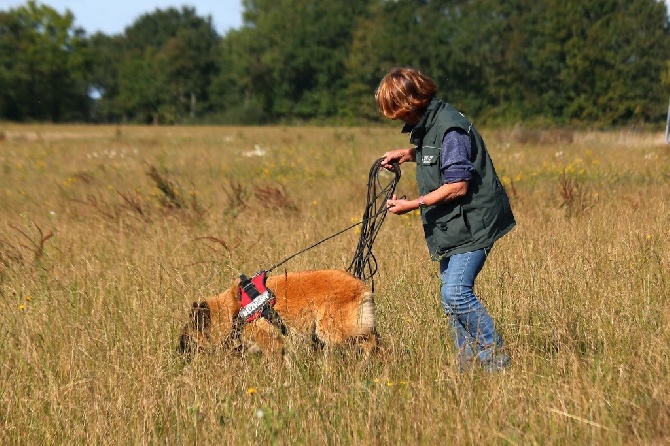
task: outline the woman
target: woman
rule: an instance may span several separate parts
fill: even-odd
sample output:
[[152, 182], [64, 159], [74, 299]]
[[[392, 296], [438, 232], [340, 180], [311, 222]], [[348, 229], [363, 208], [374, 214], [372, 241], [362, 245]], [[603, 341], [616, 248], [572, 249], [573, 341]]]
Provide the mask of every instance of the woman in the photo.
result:
[[392, 68], [381, 81], [375, 95], [379, 111], [388, 118], [405, 122], [403, 133], [410, 133], [412, 148], [395, 150], [385, 153], [382, 165], [391, 171], [394, 163], [416, 162], [419, 197], [412, 200], [394, 198], [386, 201], [388, 210], [397, 216], [420, 208], [425, 237], [431, 257], [440, 262], [441, 296], [444, 309], [449, 319], [452, 333], [458, 352], [458, 361], [462, 371], [477, 361], [488, 371], [500, 370], [508, 366], [509, 360], [492, 318], [473, 291], [475, 279], [482, 268], [494, 242], [511, 230], [515, 224], [508, 198], [494, 168], [481, 135], [466, 117], [449, 104], [436, 98], [437, 87], [434, 81], [414, 68]]

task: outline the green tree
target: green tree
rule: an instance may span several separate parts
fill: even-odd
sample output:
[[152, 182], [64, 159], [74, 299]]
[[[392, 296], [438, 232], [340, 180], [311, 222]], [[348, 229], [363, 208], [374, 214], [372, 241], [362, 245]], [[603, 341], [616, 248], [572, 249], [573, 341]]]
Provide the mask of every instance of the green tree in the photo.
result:
[[174, 123], [175, 104], [171, 101], [165, 65], [154, 48], [147, 48], [143, 52], [135, 51], [125, 56], [119, 69], [119, 93], [115, 100], [116, 108], [121, 113], [125, 119], [146, 123]]
[[219, 64], [218, 75], [213, 79], [210, 91], [210, 96], [214, 107], [217, 112], [217, 119], [227, 123], [240, 124], [263, 124], [271, 121], [270, 117], [272, 105], [272, 73], [261, 61], [257, 55], [261, 54], [263, 50], [260, 41], [255, 38], [255, 31], [249, 27], [231, 31], [222, 39], [219, 50]]
[[163, 123], [181, 122], [194, 117], [201, 110], [206, 111], [209, 106], [208, 90], [217, 69], [216, 54], [220, 38], [213, 29], [210, 16], [206, 19], [198, 16], [193, 8], [184, 7], [180, 10], [170, 8], [143, 15], [124, 31], [122, 58], [118, 68], [118, 92], [112, 90], [114, 104], [113, 109], [127, 119], [145, 122]]
[[471, 76], [455, 76], [461, 83], [481, 96], [479, 101], [470, 94], [465, 96], [466, 103], [480, 118], [489, 122], [508, 123], [536, 119], [546, 122], [613, 125], [659, 119], [662, 90], [660, 77], [669, 49], [667, 12], [664, 4], [655, 0], [549, 0], [543, 3], [526, 0], [477, 0], [462, 9], [457, 21], [452, 62], [457, 66], [467, 67], [473, 72]]
[[345, 62], [347, 84], [345, 112], [350, 118], [361, 117], [371, 120], [379, 120], [380, 116], [375, 107], [373, 95], [381, 77], [390, 67], [412, 65], [428, 72], [428, 68], [421, 63], [421, 53], [426, 47], [417, 45], [426, 33], [418, 24], [421, 20], [422, 2], [402, 0], [395, 2], [372, 1], [369, 5], [363, 18], [357, 22], [357, 26], [352, 35], [352, 47]]
[[564, 23], [571, 33], [565, 44], [565, 64], [561, 75], [569, 102], [563, 113], [568, 118], [608, 124], [621, 124], [632, 121], [658, 120], [664, 113], [665, 99], [661, 79], [665, 61], [670, 53], [670, 45], [667, 9], [663, 3], [652, 0], [633, 0], [627, 1], [605, 0], [592, 0], [585, 2], [570, 0], [562, 3], [564, 12], [570, 23]]
[[89, 78], [89, 89], [95, 100], [92, 119], [101, 122], [117, 121], [121, 119], [122, 114], [114, 100], [119, 97], [119, 73], [123, 57], [123, 36], [119, 35], [111, 36], [98, 32], [88, 39], [89, 54], [91, 55], [91, 70]]
[[193, 8], [165, 9], [142, 15], [120, 35], [108, 36], [98, 33], [87, 39], [84, 30], [75, 27], [73, 13], [58, 14], [54, 9], [30, 0], [25, 6], [0, 12], [0, 118], [18, 120], [80, 120], [170, 123], [208, 119], [245, 124], [303, 120], [380, 120], [372, 97], [380, 78], [391, 66], [414, 65], [436, 79], [442, 96], [479, 122], [507, 125], [518, 122], [571, 123], [606, 126], [663, 121], [666, 111], [670, 43], [668, 13], [665, 3], [658, 0], [504, 0], [365, 0], [357, 2], [336, 2], [325, 0], [244, 0], [244, 26], [220, 38], [212, 28], [211, 19], [199, 17]]
[[352, 49], [347, 60], [348, 100], [346, 109], [349, 114], [361, 116], [367, 119], [380, 119], [372, 95], [385, 72], [392, 66], [414, 66], [431, 76], [440, 86], [440, 96], [460, 106], [464, 106], [468, 98], [467, 92], [475, 90], [480, 81], [479, 71], [471, 69], [475, 63], [471, 58], [472, 47], [470, 43], [471, 37], [459, 41], [460, 36], [466, 36], [470, 33], [462, 30], [464, 26], [462, 10], [467, 0], [448, 0], [436, 1], [416, 0], [378, 1], [370, 2], [366, 16], [361, 20], [353, 34]]
[[500, 39], [490, 52], [481, 53], [482, 46], [477, 45], [480, 59], [488, 61], [485, 72], [488, 95], [495, 106], [489, 110], [489, 116], [503, 116], [506, 121], [517, 121], [540, 116], [561, 123], [572, 122], [605, 125], [615, 125], [659, 119], [663, 94], [660, 78], [666, 56], [670, 52], [667, 11], [664, 4], [655, 0], [550, 0], [546, 2], [532, 2], [525, 0], [515, 0], [502, 3], [491, 0], [481, 0], [479, 16], [488, 18], [485, 34], [496, 33]]
[[[334, 2], [326, 0], [244, 0], [244, 26], [241, 30], [231, 33], [224, 39], [220, 78], [215, 82], [214, 91], [222, 92], [225, 86], [241, 90], [244, 94], [238, 99], [249, 106], [261, 109], [258, 114], [274, 120], [319, 118], [336, 116], [345, 99], [346, 83], [346, 61], [352, 41], [351, 37], [358, 18], [363, 14], [368, 2]], [[237, 54], [241, 59], [230, 57]]]
[[85, 120], [89, 118], [90, 99], [88, 95], [88, 73], [90, 62], [86, 46], [85, 33], [82, 29], [74, 27], [74, 16], [68, 9], [63, 16], [52, 8], [29, 0], [26, 5], [0, 13], [0, 117], [16, 120], [37, 119], [57, 122], [63, 120]]

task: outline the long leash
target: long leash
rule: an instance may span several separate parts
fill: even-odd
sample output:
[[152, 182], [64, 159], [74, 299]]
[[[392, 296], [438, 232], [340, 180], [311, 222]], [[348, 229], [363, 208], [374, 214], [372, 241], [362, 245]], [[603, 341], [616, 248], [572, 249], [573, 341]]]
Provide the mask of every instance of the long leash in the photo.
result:
[[369, 172], [368, 181], [367, 202], [361, 221], [351, 225], [291, 255], [265, 271], [270, 272], [297, 256], [314, 248], [319, 245], [362, 224], [361, 232], [353, 258], [347, 270], [356, 277], [364, 281], [371, 280], [371, 286], [374, 291], [374, 284], [373, 277], [376, 273], [378, 268], [377, 262], [372, 252], [372, 248], [377, 235], [387, 214], [386, 200], [391, 199], [401, 176], [400, 166], [395, 162], [393, 171], [394, 175], [392, 180], [386, 185], [382, 185], [380, 174], [383, 169], [380, 164], [384, 158], [380, 158], [373, 163]]

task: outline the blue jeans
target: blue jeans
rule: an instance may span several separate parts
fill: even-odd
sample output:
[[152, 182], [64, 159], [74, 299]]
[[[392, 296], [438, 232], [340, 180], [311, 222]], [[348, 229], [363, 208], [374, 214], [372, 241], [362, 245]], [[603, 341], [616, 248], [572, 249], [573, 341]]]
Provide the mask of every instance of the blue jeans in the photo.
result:
[[486, 260], [490, 248], [444, 257], [440, 262], [441, 294], [442, 304], [448, 317], [451, 331], [458, 353], [459, 366], [463, 369], [469, 364], [478, 361], [487, 369], [493, 371], [505, 368], [509, 363], [509, 357], [504, 353], [503, 342], [497, 331], [490, 315], [473, 291], [475, 279], [481, 270]]

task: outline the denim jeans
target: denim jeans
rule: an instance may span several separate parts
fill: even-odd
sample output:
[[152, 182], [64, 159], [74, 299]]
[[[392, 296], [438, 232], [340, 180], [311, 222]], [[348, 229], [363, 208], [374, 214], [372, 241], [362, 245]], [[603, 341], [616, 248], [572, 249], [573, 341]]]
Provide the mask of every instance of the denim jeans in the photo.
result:
[[504, 353], [503, 342], [497, 331], [490, 315], [473, 291], [475, 279], [483, 267], [490, 248], [444, 257], [440, 262], [441, 294], [442, 304], [448, 317], [451, 331], [458, 353], [459, 366], [463, 369], [473, 362], [478, 361], [488, 370], [493, 371], [505, 368], [509, 363], [509, 357]]

